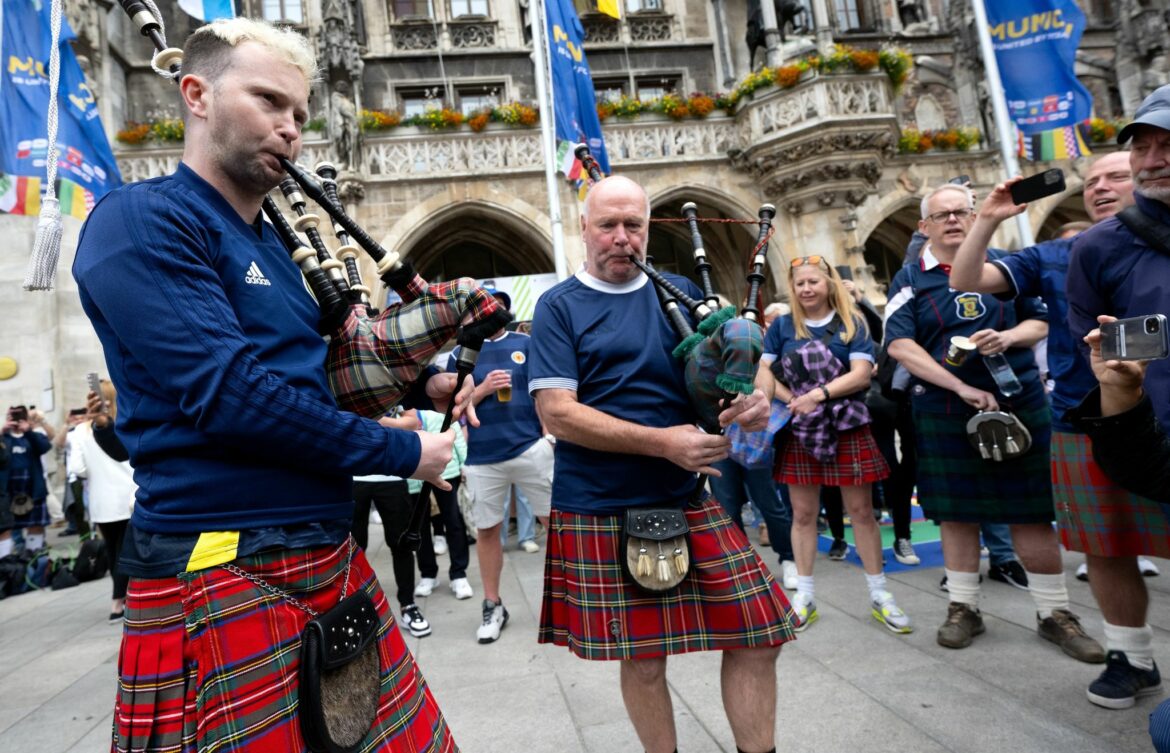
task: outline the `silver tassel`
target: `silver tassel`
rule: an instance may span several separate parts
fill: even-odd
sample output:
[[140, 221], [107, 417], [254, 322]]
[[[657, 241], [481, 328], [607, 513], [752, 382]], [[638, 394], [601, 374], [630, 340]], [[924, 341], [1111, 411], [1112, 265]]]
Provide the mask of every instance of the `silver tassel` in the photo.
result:
[[636, 572], [639, 577], [649, 577], [653, 570], [650, 557], [644, 543], [640, 545], [636, 569]]

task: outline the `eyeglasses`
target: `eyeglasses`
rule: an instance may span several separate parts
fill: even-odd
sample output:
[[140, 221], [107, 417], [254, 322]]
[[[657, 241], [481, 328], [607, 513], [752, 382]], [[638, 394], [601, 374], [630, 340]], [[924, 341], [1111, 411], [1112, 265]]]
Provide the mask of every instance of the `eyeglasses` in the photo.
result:
[[806, 265], [821, 266], [824, 261], [827, 266], [827, 263], [821, 255], [814, 255], [810, 256], [795, 257], [791, 262], [791, 268], [795, 268]]
[[957, 209], [937, 212], [927, 216], [927, 220], [936, 223], [945, 223], [952, 214], [957, 221], [962, 221], [972, 216], [973, 212], [971, 209]]

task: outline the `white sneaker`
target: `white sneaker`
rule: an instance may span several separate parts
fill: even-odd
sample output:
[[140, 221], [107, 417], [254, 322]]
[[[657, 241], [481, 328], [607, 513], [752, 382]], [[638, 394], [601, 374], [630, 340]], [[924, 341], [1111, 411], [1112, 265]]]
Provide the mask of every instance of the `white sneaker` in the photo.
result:
[[782, 582], [784, 588], [791, 591], [796, 591], [798, 580], [798, 575], [797, 568], [794, 562], [790, 560], [785, 560], [781, 562]]
[[436, 587], [441, 584], [441, 579], [437, 577], [433, 578], [427, 578], [425, 577], [420, 579], [414, 591], [415, 597], [427, 597], [431, 595]]
[[528, 540], [520, 543], [520, 548], [527, 553], [536, 553], [540, 551], [540, 546], [534, 541]]
[[447, 554], [449, 550], [445, 535], [435, 535], [433, 538], [433, 551], [436, 556], [441, 556]]
[[402, 621], [412, 636], [421, 638], [431, 634], [432, 630], [428, 622], [422, 614], [420, 609], [414, 604], [408, 604], [401, 609]]
[[1146, 577], [1151, 577], [1158, 576], [1160, 572], [1157, 566], [1150, 560], [1144, 557], [1138, 556], [1138, 564], [1141, 574]]
[[508, 619], [508, 612], [502, 604], [485, 599], [482, 604], [482, 624], [477, 630], [477, 639], [480, 644], [487, 644], [497, 640]]
[[893, 632], [903, 634], [911, 633], [913, 629], [909, 619], [902, 610], [898, 607], [892, 594], [887, 591], [882, 591], [877, 598], [871, 601], [871, 613], [874, 619]]
[[456, 599], [461, 600], [469, 599], [474, 595], [474, 591], [466, 577], [453, 579], [450, 584], [450, 589]]
[[1075, 579], [1082, 581], [1088, 581], [1088, 572], [1087, 563], [1083, 562], [1077, 567], [1075, 574]]

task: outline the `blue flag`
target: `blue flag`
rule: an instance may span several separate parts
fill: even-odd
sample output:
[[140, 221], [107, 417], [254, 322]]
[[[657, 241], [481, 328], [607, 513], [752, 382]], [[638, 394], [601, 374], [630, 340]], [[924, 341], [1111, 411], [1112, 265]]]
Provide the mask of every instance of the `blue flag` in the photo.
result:
[[547, 0], [546, 9], [547, 31], [549, 42], [555, 117], [555, 132], [558, 139], [587, 144], [603, 173], [609, 175], [610, 169], [602, 134], [600, 119], [597, 113], [595, 95], [590, 72], [583, 48], [584, 31], [571, 0]]
[[[3, 0], [2, 37], [0, 44], [3, 68], [0, 72], [0, 211], [35, 214], [39, 211], [40, 186], [46, 175], [46, 158], [48, 149], [49, 67], [51, 44], [50, 5], [46, 0]], [[63, 18], [60, 36], [60, 83], [58, 95], [58, 174], [62, 182], [57, 191], [63, 213], [84, 217], [95, 200], [123, 182], [101, 123], [94, 98], [69, 42], [75, 36]]]
[[1074, 74], [1075, 54], [1086, 25], [1085, 16], [1073, 0], [985, 0], [989, 29], [1002, 79], [1009, 115], [1021, 132], [1028, 136], [1042, 132], [1074, 125], [1091, 118], [1092, 97]]

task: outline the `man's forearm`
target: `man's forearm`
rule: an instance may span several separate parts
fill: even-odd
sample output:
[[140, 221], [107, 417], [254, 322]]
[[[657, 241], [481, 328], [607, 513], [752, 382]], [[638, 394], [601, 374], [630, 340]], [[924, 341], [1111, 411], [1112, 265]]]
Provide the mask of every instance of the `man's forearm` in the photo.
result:
[[913, 341], [906, 338], [900, 338], [890, 342], [888, 348], [889, 354], [910, 372], [914, 376], [941, 388], [956, 392], [965, 385], [958, 377], [948, 371], [934, 360], [923, 348]]
[[542, 401], [538, 396], [538, 405], [542, 406], [540, 413], [549, 431], [556, 437], [584, 447], [600, 451], [661, 457], [663, 453], [661, 429], [644, 426], [620, 419], [573, 400]]
[[1012, 338], [1012, 347], [1031, 348], [1049, 335], [1049, 326], [1047, 322], [1035, 319], [1028, 319], [1021, 322], [1016, 326], [1004, 332]]
[[1006, 292], [1011, 289], [1003, 274], [995, 267], [987, 262], [987, 252], [991, 239], [999, 224], [992, 220], [977, 218], [956, 254], [952, 264], [950, 275], [951, 286], [959, 290], [984, 293], [995, 293]]

